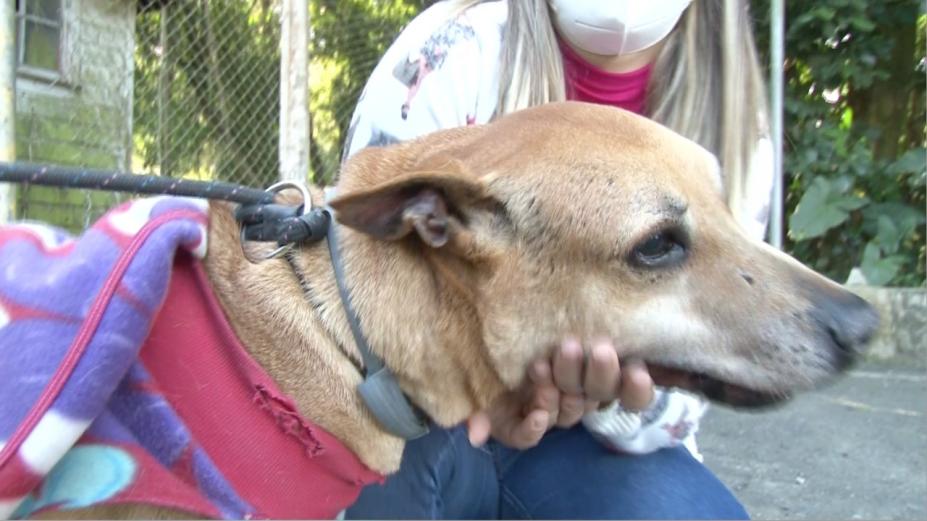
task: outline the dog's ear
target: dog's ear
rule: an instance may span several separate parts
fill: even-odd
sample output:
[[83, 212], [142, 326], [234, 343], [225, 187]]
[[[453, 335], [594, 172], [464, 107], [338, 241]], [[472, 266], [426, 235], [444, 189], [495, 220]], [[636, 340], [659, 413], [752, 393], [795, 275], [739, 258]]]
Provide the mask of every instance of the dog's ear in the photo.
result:
[[331, 201], [330, 205], [335, 211], [338, 222], [381, 240], [398, 240], [414, 231], [425, 244], [436, 248], [445, 245], [450, 237], [451, 219], [460, 215], [462, 207], [483, 197], [483, 184], [477, 179], [463, 174], [459, 164], [452, 163], [440, 172], [415, 173], [390, 180], [374, 187], [342, 195]]

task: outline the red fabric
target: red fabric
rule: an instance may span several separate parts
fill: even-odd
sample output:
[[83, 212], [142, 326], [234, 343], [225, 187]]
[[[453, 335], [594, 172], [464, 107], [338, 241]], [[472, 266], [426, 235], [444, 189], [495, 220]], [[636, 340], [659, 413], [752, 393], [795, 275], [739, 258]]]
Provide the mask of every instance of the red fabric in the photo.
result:
[[20, 498], [32, 491], [34, 487], [41, 483], [43, 476], [35, 473], [33, 469], [24, 464], [22, 458], [14, 457], [9, 460], [7, 472], [0, 473], [0, 499], [8, 501], [14, 498]]
[[567, 96], [569, 100], [581, 101], [614, 106], [641, 114], [645, 106], [647, 86], [652, 72], [652, 66], [648, 65], [637, 70], [624, 73], [615, 73], [606, 71], [588, 62], [560, 39], [558, 39], [563, 59]]
[[383, 480], [382, 476], [370, 470], [333, 436], [299, 415], [292, 400], [283, 394], [266, 372], [248, 355], [227, 323], [200, 264], [187, 255], [179, 255], [173, 273], [167, 300], [141, 353], [141, 358], [167, 399], [186, 423], [193, 436], [209, 455], [240, 496], [254, 506], [263, 515], [274, 518], [332, 518], [355, 500], [363, 486]]

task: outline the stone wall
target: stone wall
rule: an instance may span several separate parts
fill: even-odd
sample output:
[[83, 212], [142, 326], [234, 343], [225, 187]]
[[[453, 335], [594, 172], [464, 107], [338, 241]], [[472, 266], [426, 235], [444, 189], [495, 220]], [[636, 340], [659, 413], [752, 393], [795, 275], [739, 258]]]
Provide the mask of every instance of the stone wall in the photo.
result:
[[[131, 162], [134, 30], [135, 2], [131, 0], [62, 0], [63, 29], [61, 51], [63, 74], [59, 81], [50, 81], [22, 71], [17, 75], [16, 110], [16, 160], [61, 165], [127, 170]], [[81, 228], [94, 216], [86, 215], [88, 208], [105, 209], [107, 200], [113, 198], [108, 194], [38, 187], [20, 187], [17, 198], [17, 213], [20, 218], [38, 219], [76, 230]]]
[[850, 285], [846, 287], [867, 300], [878, 310], [881, 320], [879, 330], [868, 351], [868, 356], [873, 359], [882, 360], [893, 358], [927, 360], [927, 288], [886, 288]]

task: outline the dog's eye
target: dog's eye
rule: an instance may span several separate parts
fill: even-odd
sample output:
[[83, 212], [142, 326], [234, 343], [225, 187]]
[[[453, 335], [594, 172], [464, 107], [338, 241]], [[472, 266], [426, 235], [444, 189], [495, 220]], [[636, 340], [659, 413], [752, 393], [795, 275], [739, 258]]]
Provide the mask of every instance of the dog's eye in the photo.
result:
[[660, 231], [649, 236], [637, 245], [632, 251], [630, 257], [631, 263], [640, 267], [651, 268], [667, 267], [674, 266], [686, 258], [686, 247], [680, 232], [674, 228]]

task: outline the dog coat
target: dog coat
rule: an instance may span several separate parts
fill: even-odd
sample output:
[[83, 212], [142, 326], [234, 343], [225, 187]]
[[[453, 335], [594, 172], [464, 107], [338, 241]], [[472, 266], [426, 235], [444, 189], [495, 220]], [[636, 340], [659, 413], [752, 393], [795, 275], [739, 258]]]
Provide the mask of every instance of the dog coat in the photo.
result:
[[43, 510], [80, 508], [96, 504], [141, 503], [185, 510], [202, 516], [230, 518], [332, 518], [353, 502], [364, 485], [383, 480], [331, 435], [298, 414], [294, 404], [240, 345], [216, 300], [199, 260], [206, 252], [207, 205], [200, 201], [168, 197], [136, 200], [112, 210], [76, 240], [58, 228], [22, 223], [0, 228], [0, 518], [26, 516]]

